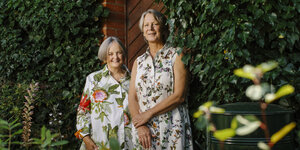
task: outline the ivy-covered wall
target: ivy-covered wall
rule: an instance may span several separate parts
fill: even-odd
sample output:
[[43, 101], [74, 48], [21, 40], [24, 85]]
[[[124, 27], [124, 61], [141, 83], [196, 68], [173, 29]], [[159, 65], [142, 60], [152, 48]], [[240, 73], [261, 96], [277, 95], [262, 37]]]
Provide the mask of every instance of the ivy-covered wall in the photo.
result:
[[[233, 69], [240, 68], [246, 64], [256, 65], [269, 60], [274, 60], [279, 63], [279, 67], [273, 71], [264, 75], [263, 81], [273, 84], [276, 90], [281, 86], [288, 83], [295, 87], [295, 93], [279, 101], [279, 104], [292, 108], [299, 114], [300, 95], [300, 39], [299, 25], [300, 19], [300, 0], [278, 1], [256, 0], [243, 0], [239, 1], [227, 0], [199, 0], [195, 1], [179, 0], [156, 0], [164, 3], [166, 8], [166, 13], [171, 31], [171, 37], [168, 39], [176, 46], [183, 47], [187, 50], [183, 60], [187, 65], [192, 75], [191, 89], [189, 102], [192, 112], [201, 104], [209, 100], [213, 100], [220, 104], [241, 101], [248, 101], [244, 93], [246, 87], [252, 84], [250, 80], [243, 79], [236, 77], [233, 73]], [[201, 143], [200, 133], [195, 136], [195, 143]], [[295, 116], [299, 119], [299, 115]]]
[[33, 136], [39, 134], [40, 129], [43, 124], [57, 132], [61, 132], [62, 138], [69, 140], [72, 146], [76, 146], [72, 140], [74, 140], [76, 110], [80, 99], [80, 94], [84, 85], [86, 75], [91, 72], [99, 69], [100, 63], [97, 58], [97, 53], [99, 45], [99, 40], [104, 36], [101, 32], [103, 18], [107, 17], [109, 13], [107, 9], [103, 7], [100, 0], [79, 0], [75, 1], [63, 0], [54, 0], [48, 1], [34, 0], [1, 0], [0, 5], [0, 82], [1, 89], [0, 94], [0, 118], [11, 121], [18, 117], [20, 123], [22, 120], [21, 114], [23, 110], [24, 94], [24, 87], [34, 80], [40, 84], [39, 90], [40, 96], [35, 102], [35, 107], [33, 117], [33, 130]]

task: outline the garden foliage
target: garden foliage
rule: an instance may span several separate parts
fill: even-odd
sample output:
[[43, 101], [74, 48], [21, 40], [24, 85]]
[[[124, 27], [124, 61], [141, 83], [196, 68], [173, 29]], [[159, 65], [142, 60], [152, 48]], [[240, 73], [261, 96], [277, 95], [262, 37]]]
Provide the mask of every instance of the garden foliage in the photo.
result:
[[[44, 123], [48, 128], [54, 130], [55, 128], [55, 133], [60, 132], [60, 137], [70, 141], [74, 140], [73, 132], [75, 132], [75, 118], [77, 106], [79, 102], [82, 89], [84, 85], [86, 75], [89, 73], [99, 69], [99, 63], [97, 59], [98, 44], [103, 35], [101, 32], [101, 25], [104, 18], [108, 16], [108, 10], [100, 3], [103, 1], [93, 0], [78, 1], [58, 0], [43, 1], [39, 0], [32, 1], [30, 0], [2, 0], [0, 3], [0, 71], [0, 84], [1, 88], [0, 97], [0, 118], [11, 121], [15, 118], [22, 120], [21, 116], [25, 101], [26, 89], [33, 80], [40, 83], [39, 96], [35, 101], [32, 130], [33, 137], [38, 137], [41, 128]], [[74, 142], [70, 142], [75, 146]]]
[[288, 83], [294, 86], [296, 90], [295, 93], [282, 99], [278, 102], [299, 112], [300, 96], [300, 78], [300, 43], [299, 39], [300, 35], [299, 27], [300, 17], [300, 0], [294, 0], [287, 1], [247, 0], [236, 1], [228, 0], [199, 0], [195, 1], [177, 0], [155, 0], [164, 3], [165, 7], [165, 11], [171, 31], [171, 35], [168, 40], [176, 46], [183, 47], [185, 51], [184, 62], [188, 67], [192, 75], [193, 80], [191, 86], [196, 88], [191, 88], [189, 103], [192, 111], [201, 104], [208, 100], [216, 101], [218, 104], [241, 101], [250, 101], [244, 95], [244, 91], [250, 82], [244, 79], [239, 79], [233, 75], [233, 69], [239, 68], [245, 64], [252, 64], [256, 65], [267, 60], [273, 60], [279, 63], [279, 67], [273, 71], [265, 74], [264, 81], [271, 83], [276, 89], [281, 86]]

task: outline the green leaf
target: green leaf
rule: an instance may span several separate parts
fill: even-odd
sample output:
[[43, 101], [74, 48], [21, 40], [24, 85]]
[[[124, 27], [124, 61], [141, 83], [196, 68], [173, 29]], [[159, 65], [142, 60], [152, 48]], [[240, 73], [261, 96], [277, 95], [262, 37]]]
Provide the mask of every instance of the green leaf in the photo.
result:
[[12, 136], [19, 134], [21, 134], [23, 131], [23, 129], [19, 129], [19, 130], [13, 133]]
[[[14, 141], [10, 143], [13, 144], [17, 144], [20, 145], [24, 143], [22, 142]], [[2, 149], [1, 148], [1, 150], [2, 150]]]
[[213, 133], [213, 136], [217, 139], [221, 141], [225, 141], [225, 140], [230, 138], [234, 136], [235, 136], [235, 130], [230, 128], [227, 129], [219, 130], [218, 130]]
[[44, 125], [41, 130], [41, 141], [44, 141], [46, 138], [46, 127]]
[[23, 125], [20, 123], [15, 123], [17, 124], [13, 124], [10, 128], [11, 129], [15, 129], [13, 128]]
[[58, 135], [59, 137], [59, 133], [55, 133], [51, 135], [51, 139], [53, 139], [57, 137]]
[[98, 16], [100, 16], [103, 11], [103, 7], [104, 6], [100, 5], [96, 8], [95, 13], [95, 15]]
[[[12, 128], [10, 129], [14, 129], [10, 126], [13, 126], [16, 122], [18, 119], [15, 119], [13, 122], [9, 123], [9, 126]], [[19, 125], [20, 125], [20, 124], [19, 123]]]
[[46, 138], [41, 146], [42, 147], [46, 147], [51, 143], [52, 139], [50, 130], [47, 129], [46, 134]]
[[64, 89], [62, 93], [63, 95], [63, 99], [70, 99], [72, 97], [72, 93], [69, 91], [65, 90]]
[[63, 141], [60, 141], [52, 143], [51, 144], [50, 146], [55, 147], [53, 146], [58, 146], [68, 144], [69, 142], [65, 140], [61, 140]]
[[43, 140], [36, 138], [32, 138], [34, 142], [32, 143], [35, 144], [39, 144], [39, 145], [43, 143]]
[[7, 121], [0, 119], [0, 123], [1, 127], [0, 125], [1, 128], [3, 124], [4, 125], [8, 126], [9, 124]]
[[237, 117], [234, 117], [231, 122], [231, 129], [235, 129], [234, 130], [238, 127], [238, 122], [236, 118]]

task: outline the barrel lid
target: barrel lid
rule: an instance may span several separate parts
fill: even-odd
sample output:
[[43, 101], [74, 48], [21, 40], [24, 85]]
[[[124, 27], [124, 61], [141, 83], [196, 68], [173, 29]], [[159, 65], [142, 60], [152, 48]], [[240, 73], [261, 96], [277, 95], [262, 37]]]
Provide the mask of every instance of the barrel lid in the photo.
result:
[[[216, 107], [224, 108], [225, 109], [225, 113], [222, 115], [232, 115], [241, 114], [246, 115], [244, 114], [260, 115], [261, 113], [260, 102], [238, 102], [234, 103], [231, 103], [227, 104], [217, 105]], [[292, 109], [286, 108], [282, 106], [274, 104], [268, 104], [267, 108], [265, 112], [266, 115], [281, 114], [290, 113], [294, 113], [294, 111]], [[215, 115], [219, 115], [214, 113], [213, 113]]]
[[[232, 143], [257, 143], [261, 141], [262, 142], [268, 143], [266, 142], [270, 141], [270, 138], [254, 137], [250, 137], [252, 138], [247, 137], [237, 136], [238, 137], [233, 137], [226, 140], [223, 142]], [[293, 136], [287, 135], [289, 136], [286, 136], [281, 139], [280, 138], [280, 142], [289, 142], [294, 140]], [[213, 141], [215, 141], [219, 142], [219, 140], [212, 136], [209, 138]]]

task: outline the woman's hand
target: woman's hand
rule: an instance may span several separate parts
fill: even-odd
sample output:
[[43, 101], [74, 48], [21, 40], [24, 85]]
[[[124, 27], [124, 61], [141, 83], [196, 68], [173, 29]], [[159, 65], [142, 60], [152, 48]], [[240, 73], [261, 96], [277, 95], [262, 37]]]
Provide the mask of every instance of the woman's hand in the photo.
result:
[[145, 125], [144, 125], [142, 126], [141, 126], [138, 128], [137, 129], [139, 139], [139, 143], [146, 149], [150, 148], [151, 146], [151, 136], [153, 137], [155, 136], [151, 135], [150, 129]]
[[148, 111], [138, 114], [137, 114], [132, 118], [132, 122], [136, 129], [137, 128], [138, 128], [146, 123], [152, 118], [152, 115], [149, 109]]
[[87, 150], [98, 150], [99, 148], [98, 147], [90, 137], [91, 136], [85, 136], [83, 139], [84, 142]]

